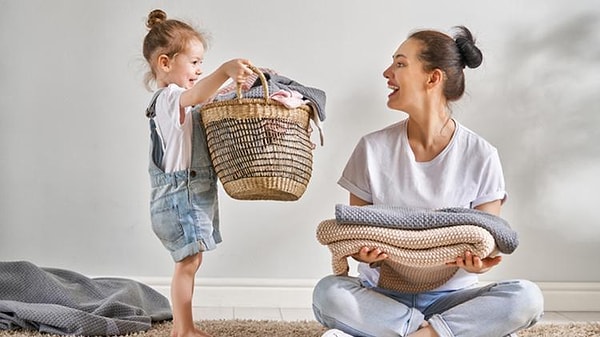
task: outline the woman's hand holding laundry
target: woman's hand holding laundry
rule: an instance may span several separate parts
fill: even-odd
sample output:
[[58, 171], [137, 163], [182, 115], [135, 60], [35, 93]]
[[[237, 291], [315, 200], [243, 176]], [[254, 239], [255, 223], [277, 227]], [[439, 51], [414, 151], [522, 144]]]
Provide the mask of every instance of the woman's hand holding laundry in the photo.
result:
[[359, 250], [361, 251], [351, 256], [356, 260], [360, 262], [368, 263], [369, 264], [382, 261], [388, 258], [387, 254], [378, 248], [364, 247]]
[[459, 267], [469, 272], [481, 274], [489, 270], [500, 263], [502, 259], [502, 256], [487, 257], [482, 259], [478, 256], [472, 254], [471, 252], [467, 251], [464, 255], [457, 257], [455, 261], [446, 263], [446, 265]]
[[[500, 256], [481, 258], [472, 254], [471, 252], [467, 251], [464, 255], [457, 257], [455, 261], [447, 263], [447, 265], [459, 267], [469, 272], [479, 274], [484, 273], [500, 263], [503, 258]], [[482, 211], [499, 216], [502, 202], [501, 200], [497, 200], [477, 206], [476, 209]]]

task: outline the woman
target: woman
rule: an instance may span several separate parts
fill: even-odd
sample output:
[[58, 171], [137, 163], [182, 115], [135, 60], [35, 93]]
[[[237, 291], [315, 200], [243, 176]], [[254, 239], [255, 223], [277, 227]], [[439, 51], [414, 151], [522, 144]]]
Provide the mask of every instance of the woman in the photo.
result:
[[[452, 118], [449, 105], [464, 94], [464, 67], [475, 68], [482, 63], [482, 53], [476, 46], [470, 31], [465, 27], [458, 27], [454, 37], [432, 30], [419, 31], [412, 34], [402, 43], [393, 55], [393, 62], [383, 73], [390, 91], [387, 104], [389, 108], [408, 113], [408, 118], [365, 136], [359, 142], [349, 160], [338, 183], [350, 192], [350, 205], [391, 205], [411, 208], [430, 209], [453, 207], [472, 208], [498, 215], [506, 196], [502, 167], [496, 148]], [[359, 261], [359, 277], [329, 276], [321, 280], [314, 289], [313, 306], [317, 320], [331, 329], [322, 336], [373, 336], [377, 337], [398, 336], [459, 336], [496, 337], [507, 336], [532, 325], [541, 317], [543, 309], [543, 297], [538, 287], [530, 281], [516, 280], [495, 283], [483, 287], [477, 286], [477, 274], [486, 272], [501, 262], [502, 256], [480, 258], [467, 251], [450, 264], [460, 267], [459, 271], [440, 288], [420, 293], [401, 293], [377, 287], [379, 272], [376, 263], [387, 258], [386, 253], [377, 247], [364, 247], [352, 257]]]

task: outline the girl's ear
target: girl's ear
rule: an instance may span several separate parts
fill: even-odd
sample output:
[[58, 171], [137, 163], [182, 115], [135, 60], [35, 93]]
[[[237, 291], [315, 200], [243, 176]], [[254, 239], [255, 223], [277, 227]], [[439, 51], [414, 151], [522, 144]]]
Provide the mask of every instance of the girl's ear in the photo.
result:
[[168, 56], [164, 54], [162, 54], [158, 56], [158, 59], [157, 64], [159, 68], [166, 72], [168, 72], [170, 68], [170, 60]]

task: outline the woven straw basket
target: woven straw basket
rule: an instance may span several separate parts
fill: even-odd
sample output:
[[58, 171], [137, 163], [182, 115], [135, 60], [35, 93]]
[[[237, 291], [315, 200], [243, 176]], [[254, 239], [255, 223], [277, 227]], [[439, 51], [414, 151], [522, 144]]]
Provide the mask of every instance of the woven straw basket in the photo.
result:
[[269, 92], [266, 78], [260, 70], [255, 67], [250, 67], [258, 76], [262, 83], [265, 98], [243, 98], [240, 85], [237, 89], [237, 98], [232, 100], [209, 103], [203, 106], [200, 111], [203, 123], [206, 130], [208, 147], [215, 170], [227, 194], [234, 199], [245, 200], [266, 200], [293, 201], [299, 199], [305, 191], [312, 172], [312, 145], [308, 131], [311, 109], [306, 105], [291, 109], [269, 98]]

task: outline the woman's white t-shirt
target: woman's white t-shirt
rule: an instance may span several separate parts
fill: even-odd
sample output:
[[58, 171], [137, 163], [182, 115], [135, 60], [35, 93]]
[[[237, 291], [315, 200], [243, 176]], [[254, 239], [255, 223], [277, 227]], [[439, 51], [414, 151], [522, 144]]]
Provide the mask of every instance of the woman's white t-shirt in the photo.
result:
[[[365, 135], [356, 146], [339, 180], [338, 184], [359, 198], [375, 205], [390, 205], [410, 208], [431, 209], [454, 207], [472, 208], [494, 200], [504, 200], [506, 196], [504, 177], [497, 149], [481, 137], [457, 122], [455, 131], [450, 142], [442, 152], [429, 162], [417, 162], [408, 141], [407, 134], [408, 118], [378, 131]], [[477, 276], [460, 269], [448, 282], [435, 290], [447, 290], [464, 288], [477, 282]], [[379, 273], [377, 268], [371, 268], [368, 264], [360, 263], [358, 269], [361, 278], [372, 285], [377, 285]]]
[[191, 114], [191, 107], [184, 108], [185, 118], [183, 124], [180, 121], [180, 96], [185, 89], [174, 84], [170, 84], [161, 92], [156, 101], [156, 113], [155, 120], [159, 134], [162, 139], [163, 151], [164, 153], [162, 165], [162, 169], [167, 173], [188, 169], [191, 164], [193, 122]]

